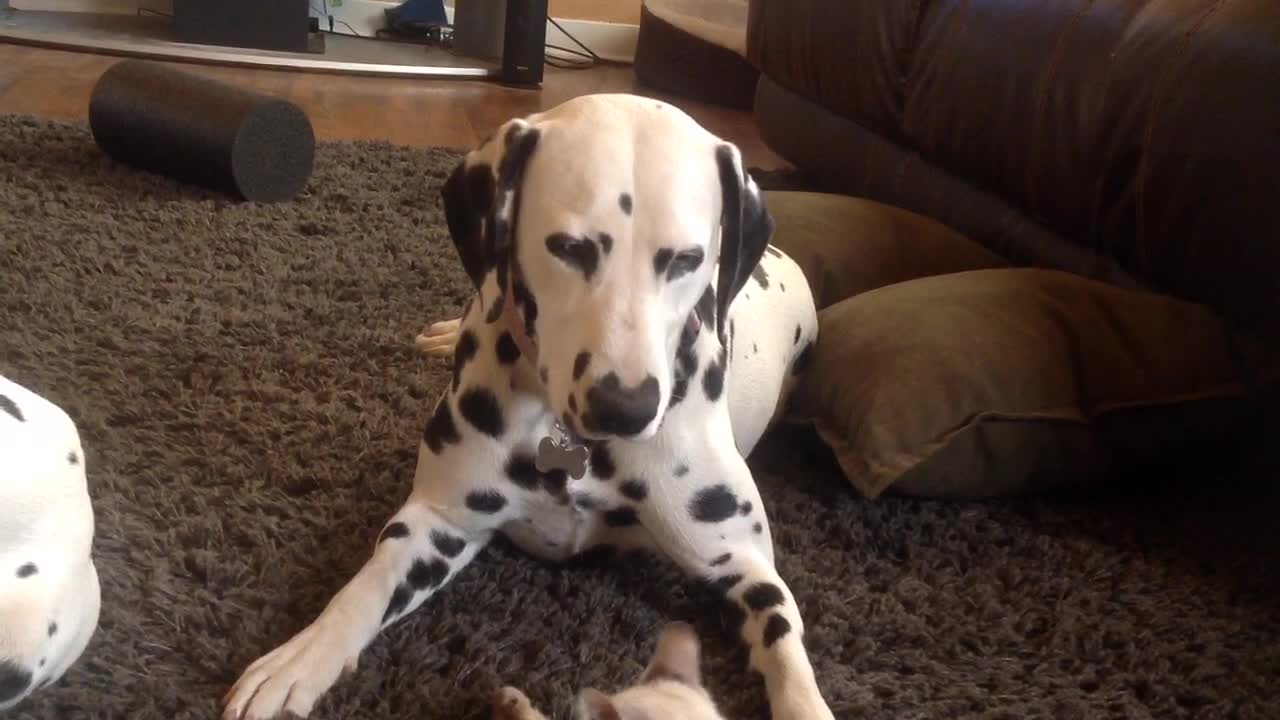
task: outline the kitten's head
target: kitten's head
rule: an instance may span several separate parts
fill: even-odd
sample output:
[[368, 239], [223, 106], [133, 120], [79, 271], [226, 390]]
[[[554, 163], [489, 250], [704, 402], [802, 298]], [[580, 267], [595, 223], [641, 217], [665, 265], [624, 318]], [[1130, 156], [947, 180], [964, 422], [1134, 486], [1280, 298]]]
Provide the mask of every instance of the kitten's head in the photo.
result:
[[[700, 669], [700, 646], [692, 627], [683, 623], [672, 623], [665, 627], [658, 637], [654, 654], [646, 669], [632, 686], [614, 695], [608, 695], [592, 688], [585, 689], [578, 694], [574, 708], [574, 720], [725, 720], [702, 684]], [[521, 691], [513, 687], [504, 687], [497, 692], [493, 706], [492, 720], [547, 720]]]
[[633, 686], [613, 695], [608, 695], [592, 688], [582, 689], [577, 698], [574, 720], [725, 720], [702, 683], [700, 667], [700, 644], [692, 627], [684, 623], [673, 623], [666, 626], [659, 635], [654, 653], [647, 667]]

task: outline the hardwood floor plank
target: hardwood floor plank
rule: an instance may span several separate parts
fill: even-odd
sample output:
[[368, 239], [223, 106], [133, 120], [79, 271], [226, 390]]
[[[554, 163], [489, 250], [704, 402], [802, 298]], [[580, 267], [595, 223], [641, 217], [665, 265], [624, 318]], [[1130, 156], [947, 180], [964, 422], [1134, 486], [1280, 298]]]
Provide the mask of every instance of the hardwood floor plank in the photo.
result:
[[[297, 103], [309, 115], [319, 140], [369, 139], [411, 146], [472, 147], [510, 117], [529, 114], [583, 94], [605, 92], [630, 92], [663, 99], [680, 107], [713, 132], [740, 145], [748, 164], [770, 169], [788, 165], [762, 142], [750, 113], [663, 95], [638, 85], [630, 67], [607, 65], [585, 70], [571, 70], [548, 67], [541, 89], [514, 88], [491, 82], [468, 80], [417, 80], [251, 69], [183, 63], [166, 63], [186, 71], [283, 97]], [[122, 58], [117, 57], [0, 43], [0, 113], [33, 115], [53, 119], [86, 122], [90, 93], [101, 74]]]

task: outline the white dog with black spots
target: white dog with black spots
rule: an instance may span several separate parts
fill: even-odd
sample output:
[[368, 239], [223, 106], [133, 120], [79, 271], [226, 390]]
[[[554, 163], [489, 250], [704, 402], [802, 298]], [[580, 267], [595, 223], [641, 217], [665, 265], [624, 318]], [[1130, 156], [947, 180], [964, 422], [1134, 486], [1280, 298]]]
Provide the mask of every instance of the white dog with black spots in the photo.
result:
[[225, 718], [262, 720], [290, 712], [303, 717], [378, 634], [440, 592], [498, 532], [532, 555], [558, 562], [607, 550], [654, 550], [720, 591], [740, 612], [751, 666], [762, 674], [774, 720], [832, 719], [807, 654], [797, 602], [775, 565], [768, 515], [745, 459], [776, 420], [811, 353], [818, 327], [813, 295], [799, 266], [768, 243], [774, 225], [758, 188], [745, 170], [739, 150], [669, 104], [630, 94], [582, 96], [535, 115], [510, 120], [456, 166], [441, 190], [446, 218], [458, 254], [477, 291], [460, 318], [436, 325], [420, 342], [428, 352], [453, 356], [453, 377], [426, 421], [409, 499], [386, 523], [367, 562], [306, 628], [250, 665], [225, 696]]
[[101, 601], [99, 579], [91, 553], [96, 521], [87, 486], [84, 455], [76, 425], [63, 409], [28, 389], [0, 375], [0, 615], [0, 711], [16, 705], [32, 693], [59, 680], [82, 655], [97, 628]]

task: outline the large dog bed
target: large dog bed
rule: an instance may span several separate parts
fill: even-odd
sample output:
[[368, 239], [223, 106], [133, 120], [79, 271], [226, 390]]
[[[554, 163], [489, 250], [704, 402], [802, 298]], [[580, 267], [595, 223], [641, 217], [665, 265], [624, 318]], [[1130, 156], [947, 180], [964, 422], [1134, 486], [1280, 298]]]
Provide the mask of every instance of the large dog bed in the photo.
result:
[[[81, 426], [91, 493], [98, 513], [97, 556], [103, 589], [102, 625], [83, 658], [62, 681], [9, 714], [18, 720], [95, 718], [157, 720], [217, 717], [218, 699], [247, 663], [303, 627], [365, 560], [382, 522], [404, 499], [430, 401], [450, 379], [448, 367], [419, 357], [411, 342], [424, 323], [458, 312], [470, 288], [447, 237], [436, 196], [457, 152], [366, 143], [320, 145], [312, 181], [296, 203], [243, 205], [103, 160], [83, 127], [0, 117], [0, 369], [63, 407]], [[825, 445], [804, 427], [777, 432], [751, 460], [776, 529], [779, 565], [801, 604], [816, 673], [838, 718], [1030, 717], [1270, 717], [1280, 700], [1275, 674], [1280, 625], [1274, 602], [1280, 591], [1273, 545], [1252, 544], [1250, 530], [1275, 527], [1254, 487], [1212, 487], [1212, 480], [1069, 496], [947, 502], [885, 496], [868, 501], [849, 484]], [[765, 699], [713, 597], [662, 563], [639, 561], [627, 572], [542, 566], [499, 543], [425, 607], [381, 636], [317, 708], [313, 718], [481, 720], [493, 688], [513, 681], [563, 717], [578, 686], [618, 687], [641, 670], [655, 628], [669, 619], [691, 619], [706, 639], [708, 683], [732, 718], [766, 719]]]

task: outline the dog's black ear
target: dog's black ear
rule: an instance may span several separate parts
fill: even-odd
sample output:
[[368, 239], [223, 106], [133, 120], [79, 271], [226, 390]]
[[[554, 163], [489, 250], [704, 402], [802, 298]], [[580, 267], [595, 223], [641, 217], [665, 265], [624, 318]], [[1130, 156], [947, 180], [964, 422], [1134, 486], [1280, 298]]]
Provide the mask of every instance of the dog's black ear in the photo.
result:
[[[483, 147], [455, 166], [442, 188], [441, 193], [447, 224], [455, 247], [465, 271], [477, 287], [481, 285], [486, 274], [496, 267], [498, 271], [499, 287], [505, 287], [506, 275], [509, 264], [519, 203], [519, 186], [539, 138], [539, 131], [520, 120], [508, 121], [502, 139], [491, 141], [502, 145], [497, 148]], [[495, 161], [484, 159], [497, 154]]]
[[724, 143], [716, 148], [716, 161], [721, 187], [723, 208], [716, 294], [716, 325], [718, 334], [723, 341], [727, 322], [728, 308], [762, 258], [774, 227], [773, 220], [756, 185], [742, 166], [740, 152], [732, 145]]
[[478, 288], [485, 274], [493, 265], [493, 260], [485, 244], [485, 224], [492, 208], [494, 195], [494, 180], [491, 168], [485, 163], [469, 164], [465, 159], [456, 165], [443, 186], [441, 192], [447, 225], [454, 245], [464, 270]]

